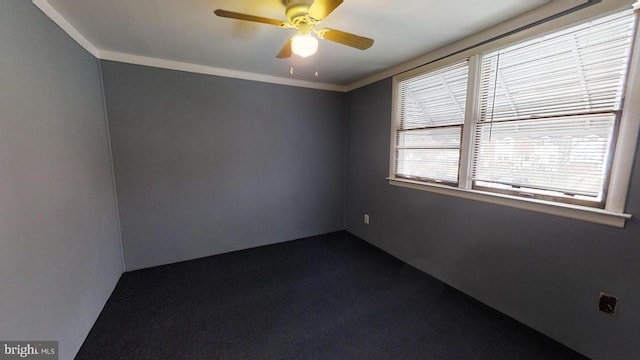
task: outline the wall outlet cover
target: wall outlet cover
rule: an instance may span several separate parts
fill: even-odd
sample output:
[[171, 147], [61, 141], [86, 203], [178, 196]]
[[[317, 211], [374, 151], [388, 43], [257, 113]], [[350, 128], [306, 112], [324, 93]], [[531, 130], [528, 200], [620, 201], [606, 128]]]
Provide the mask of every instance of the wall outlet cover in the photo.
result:
[[618, 299], [617, 297], [606, 294], [607, 293], [600, 293], [599, 304], [599, 310], [604, 312], [608, 314], [615, 315], [616, 311], [616, 307]]

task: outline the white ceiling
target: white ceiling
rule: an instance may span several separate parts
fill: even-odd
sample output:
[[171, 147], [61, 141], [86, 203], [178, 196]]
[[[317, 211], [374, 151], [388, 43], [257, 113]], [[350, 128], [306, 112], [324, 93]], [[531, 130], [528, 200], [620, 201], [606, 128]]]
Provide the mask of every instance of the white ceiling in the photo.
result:
[[[59, 24], [66, 23], [98, 51], [134, 55], [210, 67], [291, 79], [289, 72], [291, 59], [276, 59], [275, 55], [295, 30], [217, 17], [212, 12], [217, 8], [284, 20], [285, 8], [281, 0], [50, 0], [33, 0], [43, 9], [42, 3], [54, 9], [45, 13], [53, 18], [50, 12], [57, 13]], [[293, 78], [327, 84], [347, 85], [381, 72], [546, 4], [551, 0], [347, 0], [317, 27], [330, 27], [376, 39], [371, 49], [363, 51], [321, 40], [319, 54], [319, 78], [314, 78], [316, 58], [294, 58], [295, 73]]]

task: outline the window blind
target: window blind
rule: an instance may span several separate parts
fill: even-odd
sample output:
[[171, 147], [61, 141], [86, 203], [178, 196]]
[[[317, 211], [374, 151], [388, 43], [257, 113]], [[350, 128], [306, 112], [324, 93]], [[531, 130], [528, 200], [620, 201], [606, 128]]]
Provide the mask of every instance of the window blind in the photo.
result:
[[436, 182], [457, 183], [460, 154], [460, 145], [465, 112], [468, 72], [468, 60], [441, 69], [405, 79], [398, 82], [396, 104], [399, 114], [396, 134], [395, 175], [399, 177], [414, 178]]
[[482, 59], [478, 115], [475, 131], [474, 155], [472, 178], [474, 186], [524, 194], [528, 196], [557, 196], [597, 202], [603, 201], [614, 140], [623, 97], [623, 92], [634, 28], [633, 11], [626, 11], [484, 55]]

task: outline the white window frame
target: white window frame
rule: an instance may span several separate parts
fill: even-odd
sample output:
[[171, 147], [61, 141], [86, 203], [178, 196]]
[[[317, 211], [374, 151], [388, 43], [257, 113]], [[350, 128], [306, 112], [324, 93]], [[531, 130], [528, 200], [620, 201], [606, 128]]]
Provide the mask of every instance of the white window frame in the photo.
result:
[[[563, 217], [623, 228], [627, 219], [633, 215], [624, 212], [640, 128], [640, 102], [630, 100], [640, 98], [640, 26], [637, 26], [632, 48], [628, 78], [626, 84], [625, 97], [607, 191], [606, 203], [603, 209], [557, 202], [533, 199], [471, 189], [471, 174], [473, 151], [473, 140], [479, 88], [478, 84], [481, 54], [497, 50], [517, 43], [584, 22], [593, 20], [593, 17], [566, 22], [559, 26], [551, 26], [544, 24], [536, 29], [530, 29], [431, 63], [393, 77], [392, 104], [390, 140], [389, 184], [397, 186], [431, 192], [544, 213]], [[469, 58], [469, 75], [467, 100], [460, 159], [459, 182], [458, 187], [410, 180], [395, 177], [396, 131], [399, 125], [399, 109], [397, 102], [397, 86], [399, 81], [420, 74], [427, 73]], [[609, 15], [603, 14], [597, 17]]]
[[[446, 66], [435, 69], [430, 69], [429, 71], [421, 72], [418, 74], [433, 73], [438, 72], [447, 68], [465, 63], [467, 70], [470, 69], [467, 59], [462, 59], [464, 60], [455, 63], [447, 64]], [[464, 129], [466, 125], [464, 121], [466, 121], [468, 115], [466, 105], [467, 107], [469, 102], [466, 98], [464, 118], [462, 123], [451, 124], [447, 124], [447, 126], [459, 126], [461, 135], [465, 135], [463, 129]], [[458, 169], [457, 179], [454, 184], [452, 181], [448, 181], [444, 179], [433, 179], [430, 181], [424, 181], [429, 182], [445, 184], [451, 186], [455, 186], [459, 181], [460, 175]], [[399, 91], [400, 86], [398, 83], [403, 79], [410, 78], [413, 76], [409, 76], [405, 77], [397, 77], [394, 87], [394, 91]], [[395, 134], [398, 134], [407, 129], [401, 129], [401, 125], [398, 121]], [[460, 148], [459, 152], [461, 155], [463, 144], [463, 139], [461, 139]], [[398, 96], [394, 96], [394, 100], [398, 100]], [[411, 180], [411, 178], [403, 177], [401, 178]], [[466, 94], [467, 98], [469, 94], [467, 89]], [[399, 114], [397, 114], [399, 122], [400, 121]], [[466, 87], [468, 88], [468, 78]], [[417, 179], [415, 181], [421, 181], [423, 180]], [[399, 149], [395, 148], [395, 152]], [[394, 164], [397, 165], [397, 160]], [[412, 71], [411, 74], [415, 74]], [[396, 174], [395, 170], [393, 173]], [[433, 74], [426, 74], [431, 75]], [[459, 161], [460, 164], [460, 158]]]

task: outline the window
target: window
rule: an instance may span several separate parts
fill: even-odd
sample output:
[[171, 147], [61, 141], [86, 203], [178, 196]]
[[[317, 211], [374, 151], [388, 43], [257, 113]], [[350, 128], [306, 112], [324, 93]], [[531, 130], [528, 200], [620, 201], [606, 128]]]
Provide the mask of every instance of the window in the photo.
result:
[[411, 179], [452, 184], [458, 184], [458, 172], [461, 138], [465, 112], [468, 71], [468, 60], [427, 74], [400, 81], [398, 87], [400, 110], [400, 122], [397, 130], [396, 165], [396, 176]]
[[634, 13], [628, 10], [520, 43], [482, 53], [473, 54], [452, 64], [438, 63], [440, 67], [428, 66], [394, 77], [394, 115], [390, 181], [405, 180], [414, 184], [437, 184], [465, 191], [540, 203], [575, 206], [610, 211], [621, 206], [609, 206], [607, 195], [612, 186], [613, 164], [621, 121], [635, 25]]

